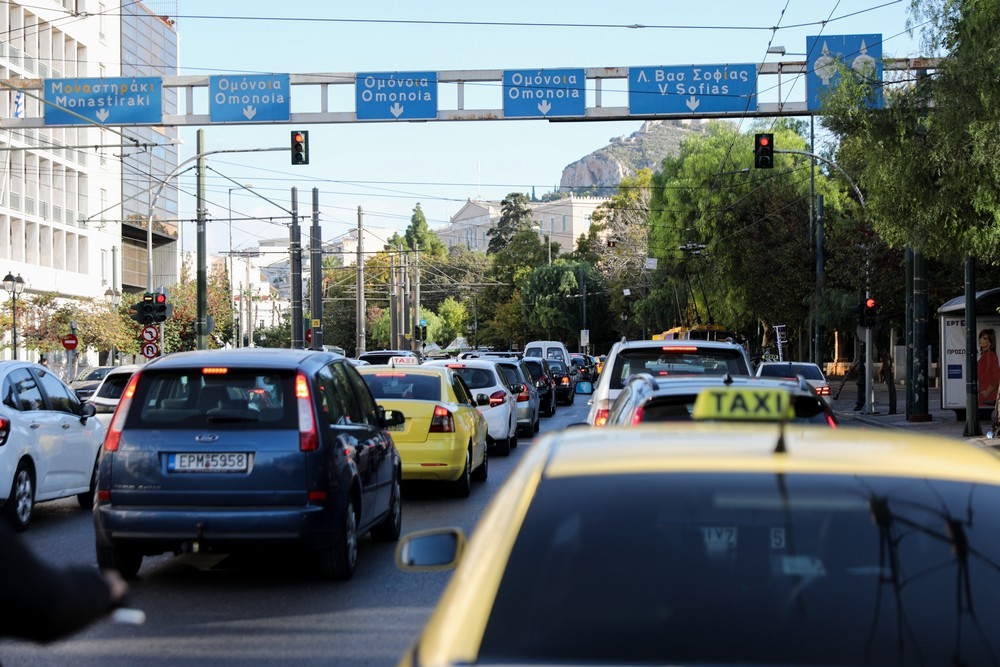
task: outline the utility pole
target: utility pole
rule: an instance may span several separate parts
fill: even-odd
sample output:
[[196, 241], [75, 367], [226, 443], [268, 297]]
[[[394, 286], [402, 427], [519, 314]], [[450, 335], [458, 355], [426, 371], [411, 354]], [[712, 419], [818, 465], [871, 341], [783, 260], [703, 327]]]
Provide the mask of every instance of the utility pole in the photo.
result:
[[[207, 275], [207, 236], [206, 229], [205, 190], [204, 129], [199, 129], [197, 133], [197, 150], [199, 157], [197, 161], [197, 282], [198, 288], [197, 293], [197, 350], [208, 350]], [[165, 344], [164, 324], [160, 322], [160, 344], [161, 354], [166, 353]]]
[[[419, 262], [419, 248], [415, 243], [413, 251], [413, 276], [411, 282], [413, 293], [411, 306], [412, 310], [411, 323], [411, 350], [415, 352], [418, 351], [417, 342], [417, 334], [420, 321], [420, 285]], [[425, 341], [421, 340], [421, 345], [425, 344]]]
[[364, 250], [363, 214], [362, 207], [359, 205], [357, 223], [357, 281], [356, 314], [357, 319], [356, 330], [356, 346], [355, 357], [366, 351], [366, 325], [365, 321], [366, 305], [365, 301]]
[[290, 252], [291, 286], [292, 327], [291, 334], [291, 349], [303, 349], [303, 331], [302, 278], [302, 266], [301, 237], [298, 213], [297, 188], [293, 187], [291, 191], [291, 203], [292, 223], [290, 229]]
[[819, 314], [825, 282], [824, 231], [824, 198], [821, 194], [815, 196], [815, 242], [816, 276], [815, 309], [814, 315], [815, 329], [814, 362], [821, 367], [823, 363], [823, 346], [824, 328]]
[[323, 293], [322, 276], [322, 235], [319, 218], [319, 188], [312, 188], [312, 220], [310, 246], [311, 258], [310, 274], [311, 278], [311, 302], [310, 306], [311, 314], [312, 350], [323, 350], [323, 306], [322, 297]]
[[390, 324], [390, 349], [397, 349], [399, 337], [398, 332], [399, 321], [397, 309], [398, 305], [398, 301], [396, 291], [397, 287], [396, 274], [396, 252], [389, 252], [390, 263], [389, 282], [389, 302]]

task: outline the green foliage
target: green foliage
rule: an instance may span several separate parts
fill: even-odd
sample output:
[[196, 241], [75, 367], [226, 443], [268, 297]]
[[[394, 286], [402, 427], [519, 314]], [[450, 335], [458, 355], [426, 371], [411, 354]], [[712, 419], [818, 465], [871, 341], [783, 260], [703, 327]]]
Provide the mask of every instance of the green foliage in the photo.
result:
[[452, 297], [448, 297], [443, 301], [438, 309], [440, 323], [435, 333], [435, 340], [442, 346], [447, 345], [458, 336], [464, 336], [471, 317], [465, 305]]
[[515, 192], [507, 195], [501, 202], [501, 217], [494, 228], [487, 231], [489, 239], [487, 254], [497, 254], [510, 244], [517, 233], [526, 229], [531, 229], [533, 219], [530, 207], [530, 201], [525, 194]]

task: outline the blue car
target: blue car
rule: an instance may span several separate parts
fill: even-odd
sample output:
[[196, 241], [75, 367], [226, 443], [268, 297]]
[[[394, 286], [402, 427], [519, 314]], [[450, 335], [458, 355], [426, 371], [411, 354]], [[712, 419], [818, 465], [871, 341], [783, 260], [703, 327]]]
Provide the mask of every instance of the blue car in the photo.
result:
[[130, 378], [109, 428], [98, 467], [94, 511], [97, 560], [100, 567], [117, 569], [126, 578], [136, 577], [144, 556], [168, 552], [229, 552], [252, 549], [297, 549], [309, 553], [321, 578], [348, 579], [354, 574], [359, 538], [370, 531], [375, 540], [396, 541], [401, 527], [401, 460], [387, 427], [403, 423], [403, 413], [381, 409], [352, 365], [343, 356], [321, 351], [245, 348], [234, 350], [175, 353], [145, 366]]

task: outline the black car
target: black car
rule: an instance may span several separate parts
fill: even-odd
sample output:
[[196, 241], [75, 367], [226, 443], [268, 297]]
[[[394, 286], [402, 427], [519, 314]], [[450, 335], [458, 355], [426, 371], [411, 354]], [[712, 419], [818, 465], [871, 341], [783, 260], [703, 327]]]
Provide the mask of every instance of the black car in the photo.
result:
[[406, 350], [371, 350], [358, 355], [357, 359], [374, 365], [383, 365], [388, 364], [393, 357], [412, 357], [416, 359], [416, 363], [420, 363], [421, 359], [420, 355], [412, 351]]
[[405, 422], [403, 413], [380, 409], [362, 378], [345, 357], [324, 351], [252, 348], [232, 350], [181, 352], [164, 357], [144, 366], [131, 377], [110, 425], [98, 469], [94, 513], [98, 565], [134, 578], [145, 556], [167, 552], [230, 552], [255, 549], [300, 550], [310, 557], [320, 578], [348, 579], [354, 574], [359, 538], [369, 532], [378, 541], [396, 541], [401, 529], [401, 459], [387, 427]]
[[547, 417], [555, 416], [556, 408], [556, 384], [547, 360], [539, 358], [526, 358], [522, 360], [528, 368], [538, 392], [541, 415]]
[[96, 390], [105, 376], [116, 367], [112, 366], [98, 366], [88, 368], [81, 370], [75, 379], [69, 383], [70, 388], [73, 389], [77, 396], [82, 401], [87, 400]]
[[578, 353], [570, 353], [571, 361], [578, 371], [578, 380], [584, 382], [593, 382], [596, 378], [596, 365], [589, 355]]
[[556, 383], [555, 390], [556, 399], [567, 405], [571, 405], [575, 399], [575, 383], [569, 369], [567, 369], [564, 363], [560, 361], [552, 359], [547, 359], [552, 377]]

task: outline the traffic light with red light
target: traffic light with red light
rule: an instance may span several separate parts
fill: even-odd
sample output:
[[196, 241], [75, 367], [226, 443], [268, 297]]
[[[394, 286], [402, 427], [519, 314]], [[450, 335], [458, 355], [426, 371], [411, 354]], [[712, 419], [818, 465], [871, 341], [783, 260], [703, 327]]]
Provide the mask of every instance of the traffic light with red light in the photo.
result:
[[308, 131], [291, 131], [291, 165], [305, 165], [309, 164]]
[[153, 308], [153, 321], [157, 323], [162, 322], [169, 318], [172, 313], [172, 304], [167, 303], [167, 296], [162, 293], [154, 293]]
[[863, 309], [863, 326], [867, 328], [873, 328], [876, 326], [878, 317], [877, 306], [876, 300], [872, 297], [867, 297], [864, 302]]
[[773, 138], [773, 134], [769, 133], [755, 134], [754, 157], [754, 168], [768, 169], [773, 168], [774, 161], [773, 158], [774, 151]]

